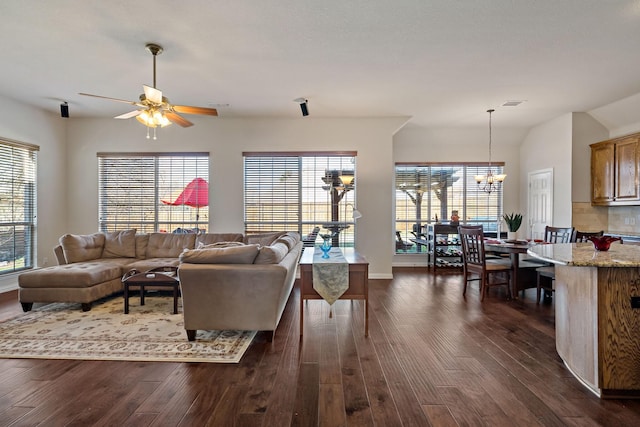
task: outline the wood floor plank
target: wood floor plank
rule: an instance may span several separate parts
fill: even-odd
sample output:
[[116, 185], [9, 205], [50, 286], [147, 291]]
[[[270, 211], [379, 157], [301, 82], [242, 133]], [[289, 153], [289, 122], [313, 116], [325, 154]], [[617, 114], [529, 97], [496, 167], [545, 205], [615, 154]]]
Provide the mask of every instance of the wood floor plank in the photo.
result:
[[362, 372], [362, 368], [360, 362], [354, 337], [365, 332], [361, 329], [357, 328], [357, 324], [354, 324], [351, 314], [345, 315], [341, 314], [336, 317], [336, 323], [338, 334], [338, 349], [342, 376], [341, 380], [344, 399], [344, 406], [340, 412], [346, 412], [348, 425], [365, 426], [373, 425], [371, 410]]
[[296, 402], [294, 408], [293, 419], [291, 425], [296, 427], [313, 426], [318, 425], [318, 408], [320, 384], [319, 363], [302, 363], [300, 369], [296, 390]]
[[453, 417], [447, 406], [443, 404], [438, 405], [422, 405], [423, 410], [428, 420], [430, 425], [434, 426], [445, 427], [457, 427], [458, 424]]

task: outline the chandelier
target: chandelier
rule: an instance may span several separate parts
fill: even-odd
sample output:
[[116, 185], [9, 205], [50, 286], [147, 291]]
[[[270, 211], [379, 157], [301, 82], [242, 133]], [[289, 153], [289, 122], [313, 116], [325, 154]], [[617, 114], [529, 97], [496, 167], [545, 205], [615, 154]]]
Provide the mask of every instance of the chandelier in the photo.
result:
[[485, 175], [477, 175], [474, 177], [478, 185], [478, 188], [483, 191], [490, 194], [492, 192], [497, 190], [501, 188], [502, 183], [506, 177], [506, 174], [498, 174], [494, 175], [492, 170], [491, 155], [492, 136], [491, 127], [491, 121], [492, 113], [496, 110], [492, 109], [486, 110], [489, 114], [489, 160], [487, 174]]

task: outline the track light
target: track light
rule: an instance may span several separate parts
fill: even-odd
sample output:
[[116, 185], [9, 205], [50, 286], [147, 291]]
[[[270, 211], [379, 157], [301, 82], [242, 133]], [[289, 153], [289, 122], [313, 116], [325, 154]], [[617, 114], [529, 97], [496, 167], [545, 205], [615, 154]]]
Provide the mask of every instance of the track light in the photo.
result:
[[63, 118], [69, 118], [69, 111], [68, 102], [64, 101], [66, 102], [64, 102], [60, 104], [61, 116]]
[[296, 98], [295, 100], [294, 98], [294, 102], [298, 102], [300, 105], [302, 113], [303, 116], [307, 116], [309, 115], [308, 108], [307, 104], [308, 100], [304, 98]]

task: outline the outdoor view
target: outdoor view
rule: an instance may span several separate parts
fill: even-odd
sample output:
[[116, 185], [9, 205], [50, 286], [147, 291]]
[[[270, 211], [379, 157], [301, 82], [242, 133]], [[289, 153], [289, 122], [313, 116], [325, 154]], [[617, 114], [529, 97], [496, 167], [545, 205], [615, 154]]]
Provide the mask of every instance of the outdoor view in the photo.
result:
[[[354, 246], [354, 222], [352, 218], [355, 196], [355, 157], [338, 155], [306, 156], [291, 155], [275, 156], [252, 154], [245, 156], [245, 228], [247, 233], [252, 233], [275, 230], [292, 230], [300, 232], [303, 237], [316, 227], [320, 227], [319, 234], [333, 234], [333, 245]], [[354, 178], [352, 182], [345, 185], [347, 176]]]
[[33, 267], [33, 255], [35, 222], [36, 176], [36, 151], [32, 149], [19, 147], [9, 143], [0, 142], [0, 274], [13, 272]]
[[[396, 253], [413, 253], [425, 250], [410, 240], [426, 232], [426, 225], [438, 222], [449, 222], [453, 211], [457, 211], [460, 223], [483, 225], [485, 232], [496, 232], [498, 223], [502, 213], [502, 190], [489, 194], [479, 190], [474, 175], [486, 174], [487, 166], [451, 165], [415, 165], [396, 165]], [[503, 168], [494, 166], [494, 173], [502, 173]]]
[[209, 219], [208, 196], [209, 155], [171, 155], [155, 154], [140, 156], [104, 156], [99, 158], [99, 214], [100, 230], [105, 232], [128, 228], [136, 228], [139, 233], [158, 232], [184, 232], [207, 231]]

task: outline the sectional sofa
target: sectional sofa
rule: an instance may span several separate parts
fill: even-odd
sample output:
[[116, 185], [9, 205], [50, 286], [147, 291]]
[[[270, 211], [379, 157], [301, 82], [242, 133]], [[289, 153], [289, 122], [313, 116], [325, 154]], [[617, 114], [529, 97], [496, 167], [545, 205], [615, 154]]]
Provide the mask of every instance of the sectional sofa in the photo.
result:
[[59, 239], [59, 245], [54, 249], [59, 265], [42, 268], [23, 273], [19, 277], [19, 300], [25, 312], [31, 310], [34, 303], [65, 302], [80, 303], [84, 311], [90, 310], [93, 301], [123, 291], [122, 276], [131, 269], [142, 271], [164, 266], [177, 266], [183, 297], [183, 308], [188, 339], [193, 340], [198, 329], [275, 330], [295, 282], [296, 270], [303, 244], [297, 232], [277, 232], [245, 236], [238, 233], [218, 233], [184, 234], [160, 233], [137, 234], [135, 229], [81, 235], [66, 234]]

